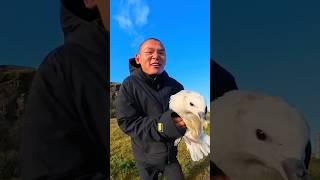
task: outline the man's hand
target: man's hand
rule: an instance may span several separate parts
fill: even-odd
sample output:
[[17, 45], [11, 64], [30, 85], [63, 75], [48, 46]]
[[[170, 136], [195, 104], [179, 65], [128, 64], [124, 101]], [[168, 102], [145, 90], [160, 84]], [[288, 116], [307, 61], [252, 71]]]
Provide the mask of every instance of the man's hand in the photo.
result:
[[181, 117], [175, 117], [174, 120], [177, 126], [181, 128], [186, 128], [186, 124], [185, 123]]
[[176, 113], [174, 113], [173, 112], [172, 117], [176, 125], [177, 126], [181, 128], [186, 128], [186, 125], [182, 118]]

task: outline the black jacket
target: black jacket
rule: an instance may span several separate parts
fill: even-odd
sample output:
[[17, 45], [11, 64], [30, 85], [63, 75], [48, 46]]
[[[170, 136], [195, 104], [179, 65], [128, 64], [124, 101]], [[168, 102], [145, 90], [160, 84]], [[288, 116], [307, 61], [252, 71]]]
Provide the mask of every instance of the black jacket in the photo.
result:
[[32, 84], [24, 117], [23, 137], [22, 141], [21, 158], [22, 179], [73, 179], [77, 178], [92, 179], [107, 179], [109, 176], [109, 130], [109, 124], [107, 120], [109, 118], [107, 106], [108, 98], [107, 91], [108, 83], [107, 60], [109, 60], [109, 34], [103, 29], [98, 20], [87, 21], [77, 17], [68, 9], [63, 6], [61, 11], [62, 13], [62, 22], [65, 38], [65, 44], [54, 50], [48, 55], [40, 66]]
[[[150, 164], [159, 165], [163, 165], [176, 158], [177, 150], [173, 145], [174, 140], [180, 137], [185, 133], [185, 129], [180, 128], [176, 126], [171, 116], [173, 112], [168, 109], [169, 97], [183, 89], [182, 85], [168, 75], [165, 71], [160, 75], [153, 77], [146, 75], [131, 59], [131, 75], [124, 80], [121, 86], [116, 102], [118, 124], [123, 131], [131, 137], [132, 142], [132, 146], [136, 160]], [[159, 122], [163, 124], [163, 131], [157, 127]]]

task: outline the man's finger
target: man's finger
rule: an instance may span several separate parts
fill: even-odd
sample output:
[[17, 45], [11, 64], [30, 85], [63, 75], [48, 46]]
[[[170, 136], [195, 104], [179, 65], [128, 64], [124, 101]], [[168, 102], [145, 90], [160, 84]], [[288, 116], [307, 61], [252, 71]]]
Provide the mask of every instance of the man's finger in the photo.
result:
[[180, 127], [185, 127], [186, 126], [184, 122], [182, 121], [177, 122], [175, 123]]

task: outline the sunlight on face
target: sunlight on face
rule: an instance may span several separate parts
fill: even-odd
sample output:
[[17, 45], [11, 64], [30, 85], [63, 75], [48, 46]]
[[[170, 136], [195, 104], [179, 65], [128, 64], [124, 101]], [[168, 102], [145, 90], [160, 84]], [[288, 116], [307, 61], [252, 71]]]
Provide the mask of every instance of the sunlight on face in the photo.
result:
[[161, 43], [161, 42], [152, 39], [147, 41], [141, 46], [139, 54], [136, 56], [136, 60], [137, 64], [140, 64], [143, 71], [147, 74], [152, 75], [156, 74], [160, 74], [163, 72], [166, 62], [166, 54], [165, 49]]

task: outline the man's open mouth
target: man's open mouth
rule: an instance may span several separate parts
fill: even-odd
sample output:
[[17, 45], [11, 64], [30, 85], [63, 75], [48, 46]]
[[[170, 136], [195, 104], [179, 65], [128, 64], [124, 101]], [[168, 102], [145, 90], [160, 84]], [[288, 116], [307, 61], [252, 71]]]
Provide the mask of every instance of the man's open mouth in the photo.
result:
[[151, 66], [156, 67], [161, 67], [161, 64], [157, 63], [152, 63]]

